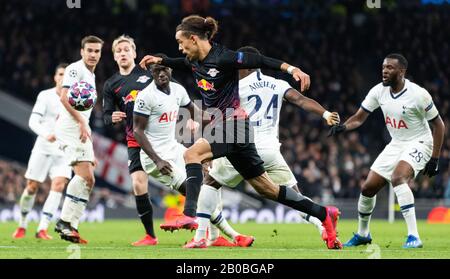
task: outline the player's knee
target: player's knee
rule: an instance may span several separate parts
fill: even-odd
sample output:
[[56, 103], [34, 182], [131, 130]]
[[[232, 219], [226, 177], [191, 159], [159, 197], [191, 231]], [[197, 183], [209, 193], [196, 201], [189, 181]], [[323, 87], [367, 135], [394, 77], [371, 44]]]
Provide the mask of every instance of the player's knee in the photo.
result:
[[95, 183], [95, 177], [92, 175], [84, 178], [86, 182], [86, 185], [90, 188], [92, 189]]
[[195, 149], [188, 149], [184, 152], [183, 156], [186, 163], [193, 163], [201, 160], [197, 159], [201, 156], [200, 155]]
[[208, 174], [207, 173], [203, 181], [204, 184], [208, 185], [217, 189], [221, 188], [221, 185], [212, 177]]
[[364, 183], [361, 188], [361, 194], [366, 197], [373, 197], [376, 193], [374, 189], [370, 184], [366, 183]]
[[394, 173], [391, 178], [391, 182], [393, 186], [395, 186], [405, 183], [407, 183], [408, 179], [404, 175], [400, 174], [398, 174]]
[[37, 181], [29, 180], [27, 182], [27, 186], [26, 188], [28, 193], [31, 195], [35, 194], [37, 192], [39, 184]]
[[53, 183], [52, 182], [51, 189], [52, 191], [59, 192], [63, 192], [65, 185], [66, 184], [65, 181], [57, 181]]

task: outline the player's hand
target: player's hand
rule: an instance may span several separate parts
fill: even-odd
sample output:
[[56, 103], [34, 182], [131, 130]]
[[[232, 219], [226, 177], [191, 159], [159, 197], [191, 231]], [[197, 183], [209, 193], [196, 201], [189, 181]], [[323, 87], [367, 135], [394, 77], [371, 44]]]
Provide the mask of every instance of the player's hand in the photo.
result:
[[197, 122], [191, 119], [188, 119], [186, 124], [187, 130], [188, 128], [191, 132], [192, 133], [196, 133], [199, 129], [200, 124]]
[[423, 175], [428, 175], [426, 176], [432, 177], [438, 174], [439, 173], [439, 169], [438, 167], [439, 163], [439, 159], [437, 158], [431, 158], [427, 163], [424, 169], [423, 170]]
[[48, 141], [52, 143], [56, 141], [56, 136], [53, 134], [51, 134], [47, 136], [46, 139]]
[[340, 133], [344, 132], [346, 130], [346, 126], [342, 124], [343, 125], [340, 124], [336, 125], [335, 125], [330, 128], [328, 135], [328, 137], [333, 136]]
[[79, 137], [82, 143], [85, 143], [87, 139], [91, 137], [90, 132], [87, 127], [86, 124], [82, 123], [80, 123], [80, 137]]
[[309, 89], [310, 85], [310, 76], [304, 72], [299, 69], [300, 68], [296, 68], [292, 71], [292, 75], [293, 77], [296, 81], [301, 83], [301, 92], [303, 92]]
[[139, 62], [140, 67], [146, 70], [147, 70], [147, 65], [155, 64], [159, 64], [162, 60], [162, 58], [154, 56], [148, 55], [147, 55]]
[[172, 171], [172, 167], [170, 163], [166, 161], [161, 159], [162, 160], [157, 161], [156, 164], [157, 167], [160, 172], [164, 175], [169, 175]]
[[340, 117], [338, 113], [336, 112], [332, 112], [328, 117], [326, 120], [326, 121], [329, 126], [338, 125], [340, 122]]
[[114, 111], [112, 114], [112, 123], [116, 123], [120, 122], [124, 119], [126, 118], [126, 113], [121, 111]]

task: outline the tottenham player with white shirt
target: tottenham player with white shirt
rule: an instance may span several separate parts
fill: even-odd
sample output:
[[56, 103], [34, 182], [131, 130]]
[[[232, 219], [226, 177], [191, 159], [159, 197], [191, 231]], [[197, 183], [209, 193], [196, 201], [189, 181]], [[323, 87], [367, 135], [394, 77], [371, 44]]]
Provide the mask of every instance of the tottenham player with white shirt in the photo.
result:
[[101, 39], [95, 36], [88, 36], [82, 39], [80, 52], [82, 59], [68, 66], [64, 75], [63, 84], [63, 89], [61, 93], [60, 99], [65, 108], [61, 112], [60, 116], [56, 124], [56, 138], [70, 163], [73, 169], [75, 175], [70, 181], [67, 188], [65, 200], [62, 209], [60, 219], [57, 223], [55, 229], [60, 235], [62, 239], [76, 243], [86, 243], [78, 233], [78, 227], [79, 221], [85, 209], [95, 182], [94, 173], [95, 160], [93, 146], [91, 139], [91, 130], [89, 126], [89, 120], [92, 110], [80, 111], [75, 110], [68, 102], [67, 95], [68, 89], [76, 82], [84, 81], [96, 88], [94, 71], [100, 59], [103, 42]]
[[[239, 91], [240, 105], [249, 115], [250, 123], [253, 127], [256, 150], [264, 162], [264, 167], [270, 177], [276, 184], [291, 187], [298, 191], [296, 179], [280, 152], [280, 143], [278, 138], [279, 118], [283, 99], [299, 107], [322, 116], [330, 126], [339, 123], [339, 115], [335, 112], [328, 112], [317, 102], [304, 96], [292, 87], [285, 81], [264, 75], [259, 69], [241, 69], [239, 73]], [[213, 223], [220, 227], [221, 223], [221, 217], [214, 213], [215, 203], [219, 202], [221, 186], [235, 187], [244, 179], [234, 168], [227, 158], [223, 157], [213, 160], [211, 169], [205, 178], [199, 198], [210, 201], [206, 206], [199, 205], [197, 216], [207, 216], [213, 213]], [[309, 198], [302, 196], [305, 200], [305, 210], [311, 214], [300, 213], [302, 217], [316, 226], [322, 235], [323, 241], [328, 238], [322, 226], [322, 221], [312, 216], [320, 206], [312, 202]], [[195, 241], [201, 241], [205, 238], [208, 219], [199, 217], [199, 227], [196, 232]], [[237, 50], [242, 52], [260, 54], [256, 48], [247, 46]], [[230, 230], [229, 234], [234, 238], [234, 233]]]
[[38, 135], [30, 156], [27, 170], [25, 174], [27, 181], [27, 185], [23, 192], [19, 203], [21, 214], [19, 225], [12, 238], [24, 238], [28, 222], [27, 217], [34, 204], [36, 193], [39, 187], [45, 180], [49, 176], [51, 180], [51, 186], [49, 194], [44, 204], [41, 219], [35, 237], [38, 238], [48, 240], [53, 238], [47, 232], [48, 227], [59, 206], [64, 188], [71, 176], [71, 169], [64, 157], [64, 155], [55, 141], [54, 126], [59, 113], [63, 108], [58, 96], [62, 89], [62, 81], [67, 64], [61, 64], [56, 67], [54, 78], [56, 87], [39, 92], [29, 120], [29, 128]]
[[[369, 230], [370, 217], [376, 202], [376, 194], [387, 184], [391, 183], [407, 225], [408, 235], [403, 248], [423, 248], [417, 228], [414, 204], [414, 196], [408, 185], [409, 181], [417, 176], [420, 171], [431, 177], [438, 173], [438, 161], [443, 140], [445, 127], [429, 93], [423, 88], [405, 78], [408, 62], [401, 54], [389, 54], [384, 60], [382, 67], [382, 82], [372, 88], [362, 103], [361, 108], [342, 125], [331, 127], [330, 135], [357, 128], [363, 124], [371, 112], [380, 107], [384, 115], [386, 125], [392, 140], [379, 155], [373, 164], [366, 180], [363, 185], [358, 204], [359, 218], [358, 231], [344, 246], [356, 246], [371, 243], [372, 239]], [[429, 124], [433, 127], [432, 133]]]
[[[170, 81], [171, 77], [171, 69], [161, 65], [152, 65], [152, 71], [153, 79], [152, 83], [139, 93], [135, 102], [134, 109], [133, 124], [134, 136], [141, 147], [140, 157], [142, 166], [146, 173], [156, 179], [163, 184], [185, 195], [185, 183], [186, 177], [185, 162], [183, 156], [186, 149], [181, 143], [178, 143], [175, 137], [177, 116], [180, 107], [188, 108], [190, 115], [201, 112], [190, 99], [184, 87], [177, 83]], [[253, 241], [253, 237], [247, 236], [237, 233], [238, 237], [234, 239], [233, 243], [220, 236], [216, 230], [209, 235], [210, 246], [249, 246]], [[225, 220], [221, 228], [234, 231]], [[208, 202], [200, 198], [198, 202], [199, 207]]]

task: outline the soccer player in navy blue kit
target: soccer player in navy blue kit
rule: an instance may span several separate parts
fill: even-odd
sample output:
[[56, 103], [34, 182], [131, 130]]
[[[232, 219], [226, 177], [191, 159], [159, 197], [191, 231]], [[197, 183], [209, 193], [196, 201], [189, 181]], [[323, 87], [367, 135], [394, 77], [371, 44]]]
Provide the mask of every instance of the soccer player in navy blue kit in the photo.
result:
[[138, 213], [146, 232], [146, 236], [142, 239], [133, 243], [132, 246], [144, 246], [157, 244], [157, 240], [153, 226], [153, 210], [148, 193], [148, 177], [142, 167], [139, 154], [141, 149], [133, 134], [133, 109], [135, 100], [140, 91], [149, 85], [153, 80], [151, 72], [136, 66], [134, 59], [136, 58], [136, 46], [132, 37], [122, 35], [114, 40], [112, 47], [114, 58], [120, 70], [116, 73], [105, 82], [103, 93], [103, 100], [104, 120], [107, 125], [111, 125], [126, 121], [126, 138], [128, 150], [128, 166], [136, 201], [136, 205]]
[[[251, 129], [249, 125], [248, 116], [240, 106], [238, 86], [239, 78], [238, 70], [244, 68], [265, 68], [287, 72], [293, 76], [295, 80], [301, 82], [301, 91], [308, 90], [310, 83], [310, 77], [298, 68], [278, 60], [257, 54], [232, 51], [221, 45], [211, 41], [218, 29], [218, 24], [216, 20], [210, 17], [204, 18], [200, 16], [194, 15], [184, 18], [177, 27], [175, 36], [180, 50], [187, 57], [183, 58], [162, 58], [148, 55], [143, 58], [139, 65], [144, 68], [150, 64], [160, 64], [178, 69], [182, 68], [191, 70], [203, 99], [203, 104], [208, 108], [214, 108], [221, 113], [221, 117], [217, 117], [212, 121], [216, 133], [223, 133], [223, 138], [228, 140], [216, 142], [202, 137], [184, 153], [187, 174], [186, 187], [185, 221], [191, 221], [191, 217], [195, 216], [198, 196], [203, 179], [202, 167], [201, 163], [225, 156], [242, 176], [246, 180], [264, 197], [281, 203], [314, 216], [321, 220], [328, 236], [326, 241], [328, 249], [341, 249], [342, 245], [336, 236], [335, 228], [339, 212], [336, 207], [323, 207], [312, 202], [291, 188], [281, 185], [276, 185], [268, 176], [263, 166], [263, 162], [257, 152], [251, 136]], [[194, 239], [186, 244], [185, 248], [205, 248], [205, 242]], [[200, 223], [211, 216], [197, 216]], [[182, 220], [174, 225], [183, 224]]]

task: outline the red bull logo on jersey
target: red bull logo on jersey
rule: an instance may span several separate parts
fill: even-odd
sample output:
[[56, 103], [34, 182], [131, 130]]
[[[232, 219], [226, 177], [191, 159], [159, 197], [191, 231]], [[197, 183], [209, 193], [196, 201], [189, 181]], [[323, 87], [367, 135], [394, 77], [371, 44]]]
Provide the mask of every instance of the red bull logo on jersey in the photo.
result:
[[216, 91], [216, 89], [214, 87], [214, 83], [211, 83], [204, 79], [200, 79], [202, 80], [196, 80], [197, 84], [197, 86], [205, 91]]
[[406, 122], [401, 119], [398, 122], [395, 118], [391, 118], [388, 116], [386, 116], [385, 122], [386, 126], [391, 126], [392, 128], [399, 129], [403, 128], [408, 129]]
[[134, 102], [135, 101], [138, 94], [139, 94], [139, 90], [132, 90], [126, 97], [122, 97], [123, 100], [125, 105], [131, 102]]
[[164, 123], [176, 121], [177, 119], [177, 115], [178, 111], [176, 110], [168, 113], [166, 113], [166, 112], [161, 115], [158, 122], [160, 123]]

